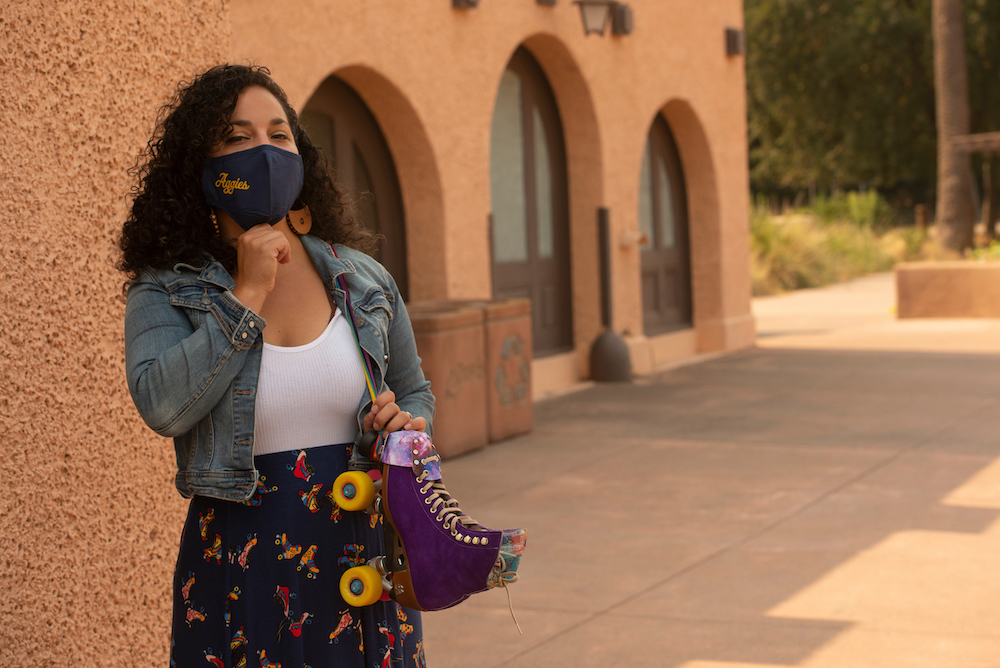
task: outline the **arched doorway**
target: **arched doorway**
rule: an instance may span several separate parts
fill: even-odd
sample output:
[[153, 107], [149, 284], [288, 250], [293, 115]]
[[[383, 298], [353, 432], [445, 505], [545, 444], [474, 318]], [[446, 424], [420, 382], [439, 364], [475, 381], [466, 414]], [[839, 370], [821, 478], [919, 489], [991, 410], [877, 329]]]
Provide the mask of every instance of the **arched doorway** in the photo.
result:
[[533, 348], [536, 358], [570, 350], [573, 342], [566, 164], [562, 126], [554, 96], [541, 68], [528, 51], [522, 47], [515, 52], [501, 78], [492, 122], [490, 161], [492, 266], [495, 297], [529, 297], [532, 302]]
[[666, 120], [658, 113], [649, 131], [642, 162], [640, 179], [639, 216], [640, 231], [644, 238], [641, 247], [641, 281], [642, 285], [644, 334], [652, 335], [692, 326], [692, 303], [688, 214], [683, 170], [676, 144]]
[[378, 123], [364, 102], [352, 88], [337, 77], [331, 76], [319, 88], [306, 105], [299, 120], [314, 142], [324, 150], [334, 169], [337, 184], [347, 188], [356, 202], [356, 212], [363, 226], [381, 235], [377, 259], [389, 270], [396, 282], [404, 299], [408, 299], [408, 277], [406, 255], [405, 221], [399, 184], [394, 162]]

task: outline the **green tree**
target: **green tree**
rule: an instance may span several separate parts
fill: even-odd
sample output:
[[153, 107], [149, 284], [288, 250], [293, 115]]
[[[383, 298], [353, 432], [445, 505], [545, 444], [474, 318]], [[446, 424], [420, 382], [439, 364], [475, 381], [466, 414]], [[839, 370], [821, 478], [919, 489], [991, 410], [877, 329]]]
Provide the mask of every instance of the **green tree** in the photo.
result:
[[933, 0], [934, 63], [935, 67], [937, 130], [937, 221], [940, 232], [938, 239], [941, 245], [956, 250], [962, 250], [972, 246], [976, 207], [975, 183], [969, 154], [955, 147], [951, 141], [953, 137], [970, 134], [970, 119], [967, 70], [962, 0]]
[[[905, 196], [915, 201], [933, 202], [936, 184], [936, 122], [930, 0], [746, 0], [747, 66], [751, 185], [755, 191], [801, 191], [814, 186], [820, 191], [866, 185]], [[995, 0], [964, 0], [969, 72], [971, 130], [976, 133], [1000, 128], [1000, 3]]]
[[1000, 3], [995, 0], [964, 0], [964, 11], [966, 19], [966, 38], [971, 126], [974, 133], [1000, 129]]

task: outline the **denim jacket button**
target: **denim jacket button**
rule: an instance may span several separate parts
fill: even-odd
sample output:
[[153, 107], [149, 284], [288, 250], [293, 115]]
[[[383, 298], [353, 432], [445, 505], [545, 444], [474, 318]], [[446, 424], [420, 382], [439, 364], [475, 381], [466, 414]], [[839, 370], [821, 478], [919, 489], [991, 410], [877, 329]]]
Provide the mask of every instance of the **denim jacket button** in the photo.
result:
[[387, 352], [385, 355], [384, 353], [384, 361], [388, 362], [389, 358], [389, 356]]
[[246, 339], [248, 335], [246, 332], [243, 332], [241, 336], [242, 339]]
[[249, 321], [248, 325], [250, 328], [254, 328], [255, 326], [255, 324], [253, 320]]
[[354, 320], [356, 328], [357, 327], [363, 327], [364, 325], [364, 320], [361, 316], [357, 315]]

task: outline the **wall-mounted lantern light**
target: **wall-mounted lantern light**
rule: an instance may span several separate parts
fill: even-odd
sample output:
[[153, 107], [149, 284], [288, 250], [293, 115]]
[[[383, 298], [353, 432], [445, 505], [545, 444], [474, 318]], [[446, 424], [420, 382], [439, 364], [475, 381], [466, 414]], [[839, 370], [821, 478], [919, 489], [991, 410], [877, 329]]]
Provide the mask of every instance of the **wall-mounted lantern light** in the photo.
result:
[[631, 7], [625, 3], [609, 0], [575, 0], [575, 4], [579, 5], [586, 35], [593, 33], [603, 35], [609, 19], [611, 19], [613, 35], [626, 35], [631, 33], [633, 28], [633, 17]]
[[745, 31], [735, 28], [726, 28], [725, 33], [726, 55], [731, 57], [741, 55], [745, 53], [746, 48]]
[[576, 0], [575, 4], [579, 5], [586, 35], [593, 33], [597, 33], [603, 35], [610, 13], [612, 3], [605, 0]]

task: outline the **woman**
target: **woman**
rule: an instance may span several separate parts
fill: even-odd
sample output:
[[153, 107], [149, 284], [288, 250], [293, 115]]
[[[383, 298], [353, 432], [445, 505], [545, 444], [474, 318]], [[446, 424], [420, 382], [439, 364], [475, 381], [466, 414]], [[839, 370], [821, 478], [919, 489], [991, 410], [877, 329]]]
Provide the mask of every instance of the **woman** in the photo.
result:
[[[175, 570], [171, 665], [338, 666], [424, 665], [419, 614], [388, 601], [353, 609], [339, 596], [340, 573], [382, 552], [381, 517], [340, 511], [329, 492], [352, 458], [356, 467], [372, 466], [352, 447], [362, 429], [430, 431], [434, 400], [421, 370], [406, 309], [390, 274], [362, 251], [372, 247], [374, 238], [346, 214], [323, 157], [305, 134], [284, 94], [264, 68], [225, 65], [212, 68], [183, 87], [163, 112], [140, 169], [132, 209], [122, 231], [120, 268], [129, 278], [125, 330], [129, 390], [142, 417], [156, 433], [174, 438], [178, 467], [176, 487], [191, 502]], [[366, 365], [378, 397], [372, 403], [366, 390]]]

